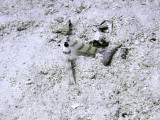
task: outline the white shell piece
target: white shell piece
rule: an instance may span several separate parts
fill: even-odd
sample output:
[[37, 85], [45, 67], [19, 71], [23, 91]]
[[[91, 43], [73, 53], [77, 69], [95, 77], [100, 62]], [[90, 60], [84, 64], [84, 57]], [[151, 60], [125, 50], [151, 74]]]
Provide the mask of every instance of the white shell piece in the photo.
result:
[[78, 103], [76, 103], [70, 106], [74, 109], [75, 109], [79, 107], [81, 105]]
[[98, 31], [95, 33], [94, 40], [99, 40], [100, 38], [100, 32]]

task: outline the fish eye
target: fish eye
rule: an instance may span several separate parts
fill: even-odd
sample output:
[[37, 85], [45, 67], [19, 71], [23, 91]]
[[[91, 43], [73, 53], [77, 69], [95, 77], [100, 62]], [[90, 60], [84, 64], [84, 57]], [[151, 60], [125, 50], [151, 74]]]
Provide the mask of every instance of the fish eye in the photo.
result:
[[70, 47], [69, 46], [68, 42], [64, 42], [64, 46], [66, 47]]

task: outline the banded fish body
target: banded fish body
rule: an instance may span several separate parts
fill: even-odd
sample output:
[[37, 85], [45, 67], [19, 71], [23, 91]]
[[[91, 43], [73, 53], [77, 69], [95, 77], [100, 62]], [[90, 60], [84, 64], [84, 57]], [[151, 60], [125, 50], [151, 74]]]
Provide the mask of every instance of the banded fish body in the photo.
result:
[[69, 45], [71, 50], [71, 55], [74, 56], [78, 56], [79, 54], [79, 52], [92, 56], [95, 56], [98, 51], [98, 48], [92, 46], [84, 43], [78, 42], [77, 40], [75, 41], [69, 41]]
[[98, 52], [98, 48], [94, 47], [93, 46], [78, 42], [79, 41], [66, 41], [64, 42], [63, 51], [64, 55], [65, 53], [65, 58], [66, 70], [68, 73], [71, 85], [73, 82], [73, 84], [77, 84], [76, 83], [75, 77], [76, 79], [74, 72], [74, 67], [73, 65], [74, 61], [80, 53], [87, 54], [87, 55], [95, 57], [96, 53]]

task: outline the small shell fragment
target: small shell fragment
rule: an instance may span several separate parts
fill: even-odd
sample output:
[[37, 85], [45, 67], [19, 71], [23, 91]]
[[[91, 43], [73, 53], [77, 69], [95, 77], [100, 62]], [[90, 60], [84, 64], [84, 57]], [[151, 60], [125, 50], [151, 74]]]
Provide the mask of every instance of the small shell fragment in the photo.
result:
[[100, 32], [98, 30], [95, 34], [94, 38], [95, 40], [99, 40], [101, 35], [100, 36]]
[[113, 22], [109, 20], [105, 20], [100, 24], [99, 29], [100, 31], [105, 33], [109, 33], [113, 31]]
[[75, 109], [79, 107], [81, 105], [78, 103], [76, 103], [70, 106], [74, 109]]
[[122, 59], [126, 59], [126, 55], [128, 54], [128, 48], [121, 48], [121, 57]]

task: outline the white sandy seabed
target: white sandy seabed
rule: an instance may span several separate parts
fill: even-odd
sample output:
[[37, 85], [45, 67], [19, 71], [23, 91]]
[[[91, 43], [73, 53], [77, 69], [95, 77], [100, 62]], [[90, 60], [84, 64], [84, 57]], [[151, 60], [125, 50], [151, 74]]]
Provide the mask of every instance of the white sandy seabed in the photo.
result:
[[[160, 0], [82, 0], [16, 0], [12, 1], [6, 0], [0, 0], [0, 120], [160, 120]], [[121, 45], [129, 50], [126, 59], [121, 58], [120, 48], [114, 55], [110, 66], [104, 66], [101, 62], [99, 52], [95, 58], [80, 56], [77, 59], [75, 71], [76, 73], [77, 84], [82, 92], [78, 94], [73, 85], [69, 85], [69, 81], [67, 77], [67, 71], [65, 71], [65, 66], [62, 49], [63, 42], [67, 37], [66, 32], [68, 29], [66, 26], [68, 20], [72, 21], [72, 33], [69, 39], [81, 41], [88, 43], [98, 38], [103, 37], [111, 45]], [[104, 33], [99, 31], [97, 26], [101, 24], [105, 20], [109, 20], [113, 22], [113, 32]]]

